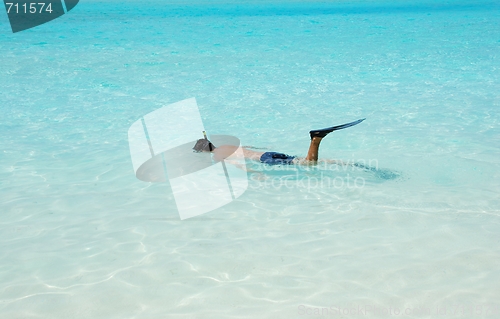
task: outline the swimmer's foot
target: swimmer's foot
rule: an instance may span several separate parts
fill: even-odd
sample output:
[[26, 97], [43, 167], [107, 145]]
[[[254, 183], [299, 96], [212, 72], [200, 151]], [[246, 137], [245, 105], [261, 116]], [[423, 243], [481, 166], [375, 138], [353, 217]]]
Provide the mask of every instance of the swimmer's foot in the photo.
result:
[[327, 128], [316, 130], [311, 130], [310, 132], [310, 136], [312, 140], [315, 137], [323, 138], [330, 133], [336, 130], [338, 130], [350, 127], [358, 124], [365, 120], [366, 119], [361, 119], [353, 122]]
[[327, 128], [318, 130], [314, 130], [310, 131], [310, 136], [312, 140], [315, 137], [323, 138], [330, 133], [334, 131], [333, 127], [329, 127], [331, 128]]

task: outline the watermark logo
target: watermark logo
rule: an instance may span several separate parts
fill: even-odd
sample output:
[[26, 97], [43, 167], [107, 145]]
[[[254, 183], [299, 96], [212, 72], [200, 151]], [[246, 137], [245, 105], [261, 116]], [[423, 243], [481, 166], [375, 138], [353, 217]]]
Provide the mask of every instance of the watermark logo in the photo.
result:
[[48, 0], [28, 1], [8, 0], [4, 0], [5, 6], [12, 30], [14, 33], [35, 27], [55, 19], [63, 15], [73, 9], [78, 4], [79, 0]]
[[381, 318], [400, 317], [417, 318], [424, 317], [426, 318], [465, 317], [489, 316], [497, 318], [500, 313], [500, 308], [498, 304], [489, 303], [467, 304], [455, 304], [445, 305], [424, 305], [414, 306], [408, 305], [399, 307], [397, 306], [370, 304], [364, 304], [339, 306], [335, 305], [328, 307], [319, 307], [303, 305], [299, 305], [297, 309], [298, 316], [311, 317], [317, 318], [322, 317], [336, 318], [363, 317], [372, 317]]
[[[319, 189], [359, 189], [364, 188], [366, 182], [365, 177], [359, 174], [366, 172], [365, 165], [359, 167], [364, 160], [355, 161], [348, 161], [340, 163], [328, 163], [324, 161], [320, 161], [313, 165], [296, 165], [262, 166], [262, 172], [252, 173], [249, 176], [250, 181], [255, 182], [250, 185], [250, 189], [267, 189], [275, 191], [285, 188], [288, 189], [305, 189], [310, 192], [314, 192]], [[370, 167], [376, 169], [378, 162], [376, 159], [369, 160], [370, 165], [375, 165]]]
[[300, 158], [295, 165], [261, 165], [259, 171], [252, 171], [249, 175], [250, 189], [267, 189], [274, 192], [284, 189], [299, 189], [302, 191], [315, 192], [321, 189], [334, 189], [338, 190], [342, 189], [357, 190], [364, 188], [367, 183], [377, 183], [385, 181], [397, 180], [401, 177], [401, 173], [393, 170], [379, 168], [378, 159], [360, 159], [343, 160], [321, 159], [313, 164], [306, 162], [302, 164]]
[[128, 138], [132, 162], [137, 179], [148, 182], [169, 182], [172, 189], [178, 211], [181, 219], [186, 219], [206, 213], [230, 203], [244, 193], [248, 187], [244, 154], [239, 141], [236, 137], [225, 135], [210, 135], [210, 140], [216, 147], [221, 146], [231, 150], [221, 158], [215, 158], [211, 152], [194, 152], [193, 147], [199, 138], [203, 138], [204, 127], [195, 98], [192, 98], [165, 106], [146, 115], [131, 125], [128, 132]]

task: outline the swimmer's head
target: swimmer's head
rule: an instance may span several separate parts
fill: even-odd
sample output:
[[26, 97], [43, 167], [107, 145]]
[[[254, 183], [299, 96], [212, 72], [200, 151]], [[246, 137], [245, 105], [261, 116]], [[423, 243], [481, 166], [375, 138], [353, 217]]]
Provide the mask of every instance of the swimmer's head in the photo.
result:
[[194, 146], [193, 149], [196, 152], [212, 152], [216, 147], [207, 139], [199, 139]]

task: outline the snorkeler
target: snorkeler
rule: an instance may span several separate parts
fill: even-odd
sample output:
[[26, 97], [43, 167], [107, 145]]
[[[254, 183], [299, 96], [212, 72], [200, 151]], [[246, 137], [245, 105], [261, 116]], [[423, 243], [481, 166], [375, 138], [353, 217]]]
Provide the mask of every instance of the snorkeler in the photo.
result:
[[[296, 165], [300, 164], [305, 165], [312, 165], [318, 162], [319, 147], [323, 138], [333, 131], [350, 127], [359, 124], [366, 119], [361, 119], [359, 120], [345, 124], [317, 130], [311, 130], [310, 132], [311, 142], [306, 157], [302, 158], [288, 155], [283, 153], [273, 152], [262, 152], [254, 151], [244, 147], [242, 148], [244, 157], [248, 159], [271, 165]], [[206, 138], [198, 140], [193, 148], [197, 152], [213, 152], [215, 160], [222, 160], [233, 154], [236, 148], [237, 147], [229, 145], [223, 145], [216, 147], [209, 141], [204, 131], [205, 137]], [[340, 163], [340, 161], [331, 161], [336, 163]]]

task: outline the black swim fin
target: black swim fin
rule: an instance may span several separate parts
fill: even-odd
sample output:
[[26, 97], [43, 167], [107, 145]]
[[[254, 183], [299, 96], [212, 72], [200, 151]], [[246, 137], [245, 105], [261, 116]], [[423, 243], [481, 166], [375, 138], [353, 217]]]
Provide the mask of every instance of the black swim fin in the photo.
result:
[[367, 118], [363, 118], [353, 122], [340, 125], [322, 129], [316, 130], [311, 130], [310, 133], [311, 139], [314, 137], [320, 137], [322, 138], [334, 131], [350, 127], [358, 124], [365, 120]]

